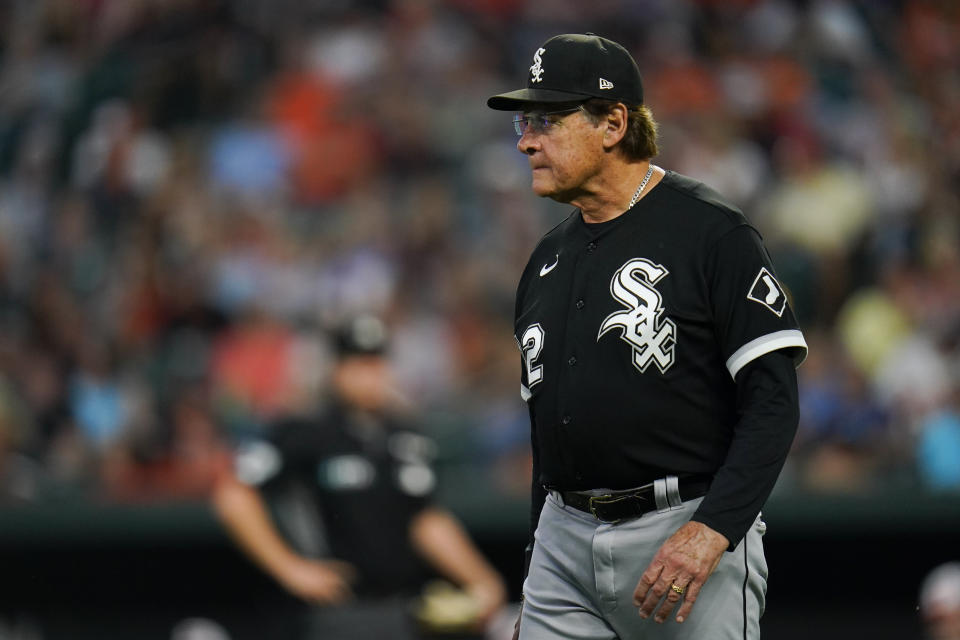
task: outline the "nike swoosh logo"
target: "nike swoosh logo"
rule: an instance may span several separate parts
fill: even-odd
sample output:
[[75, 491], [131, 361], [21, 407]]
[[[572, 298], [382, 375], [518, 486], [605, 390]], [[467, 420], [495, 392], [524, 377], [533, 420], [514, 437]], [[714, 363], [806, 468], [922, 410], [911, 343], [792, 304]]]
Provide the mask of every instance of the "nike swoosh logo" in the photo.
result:
[[551, 265], [544, 264], [539, 273], [540, 277], [544, 276], [551, 272], [558, 264], [559, 260], [559, 257], [557, 253], [557, 258], [553, 264]]

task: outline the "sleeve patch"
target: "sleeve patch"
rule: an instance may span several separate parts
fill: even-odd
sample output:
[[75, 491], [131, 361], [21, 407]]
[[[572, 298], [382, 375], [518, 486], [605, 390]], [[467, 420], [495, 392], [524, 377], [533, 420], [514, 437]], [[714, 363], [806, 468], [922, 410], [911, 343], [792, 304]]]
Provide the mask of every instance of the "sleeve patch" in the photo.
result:
[[281, 470], [283, 462], [280, 452], [270, 443], [261, 441], [257, 441], [242, 444], [235, 455], [234, 468], [237, 479], [242, 483], [252, 486], [261, 485], [273, 477]]
[[752, 284], [748, 293], [747, 298], [761, 304], [779, 317], [781, 317], [785, 310], [787, 301], [786, 296], [781, 286], [770, 272], [764, 266], [760, 270]]

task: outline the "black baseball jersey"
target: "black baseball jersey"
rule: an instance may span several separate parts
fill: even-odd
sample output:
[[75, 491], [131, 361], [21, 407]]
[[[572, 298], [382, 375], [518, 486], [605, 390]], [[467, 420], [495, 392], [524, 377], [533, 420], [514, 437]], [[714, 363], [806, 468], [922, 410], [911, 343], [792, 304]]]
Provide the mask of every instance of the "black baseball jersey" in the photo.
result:
[[430, 464], [434, 447], [432, 440], [383, 416], [356, 414], [336, 407], [318, 419], [285, 421], [271, 428], [268, 439], [249, 443], [241, 448], [236, 459], [237, 478], [261, 490], [269, 501], [295, 487], [304, 489], [320, 521], [321, 555], [346, 561], [354, 565], [358, 571], [357, 593], [366, 596], [394, 595], [415, 592], [428, 574], [425, 566], [410, 544], [409, 526], [413, 518], [429, 505], [435, 485], [435, 474]]
[[[533, 252], [520, 281], [516, 303], [515, 336], [522, 352], [521, 394], [530, 408], [536, 485], [564, 490], [621, 489], [642, 485], [668, 474], [683, 476], [714, 474], [724, 465], [738, 423], [737, 376], [746, 365], [769, 353], [784, 349], [798, 365], [807, 352], [805, 342], [759, 235], [742, 214], [702, 183], [671, 171], [629, 211], [607, 222], [587, 224], [578, 210], [544, 236]], [[776, 464], [771, 477], [757, 479], [772, 485], [781, 466]]]

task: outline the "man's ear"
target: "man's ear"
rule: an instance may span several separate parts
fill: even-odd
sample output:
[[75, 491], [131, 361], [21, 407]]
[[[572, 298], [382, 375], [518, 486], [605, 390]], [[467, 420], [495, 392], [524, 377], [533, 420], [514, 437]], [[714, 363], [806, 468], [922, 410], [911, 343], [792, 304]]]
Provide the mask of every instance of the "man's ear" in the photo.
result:
[[616, 146], [624, 137], [626, 133], [628, 125], [628, 108], [622, 103], [617, 103], [607, 115], [602, 124], [604, 128], [603, 144], [605, 149], [609, 150]]

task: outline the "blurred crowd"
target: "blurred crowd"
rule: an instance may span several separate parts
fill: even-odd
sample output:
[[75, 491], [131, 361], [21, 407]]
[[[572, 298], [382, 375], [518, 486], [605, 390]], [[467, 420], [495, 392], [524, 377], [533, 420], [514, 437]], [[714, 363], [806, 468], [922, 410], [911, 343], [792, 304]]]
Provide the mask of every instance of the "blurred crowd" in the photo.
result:
[[604, 0], [588, 3], [572, 0], [9, 0], [0, 3], [0, 503], [81, 497], [115, 500], [202, 497], [236, 441], [265, 429], [280, 416], [314, 412], [323, 397], [331, 361], [327, 337], [340, 321], [360, 311], [380, 314], [391, 328], [391, 358], [402, 392], [451, 463], [472, 464], [503, 494], [525, 497], [529, 480], [527, 415], [519, 394], [519, 353], [512, 335], [513, 296], [520, 272], [536, 240], [566, 214], [568, 208], [535, 198], [508, 117], [485, 108], [485, 97], [521, 84], [535, 45], [556, 33], [593, 31], [625, 44], [641, 65], [648, 103], [662, 128], [660, 166], [702, 179], [740, 206], [763, 233], [811, 346], [801, 371], [801, 427], [782, 484], [798, 490], [864, 492], [893, 483], [935, 491], [960, 489], [960, 20], [960, 7], [948, 0]]

